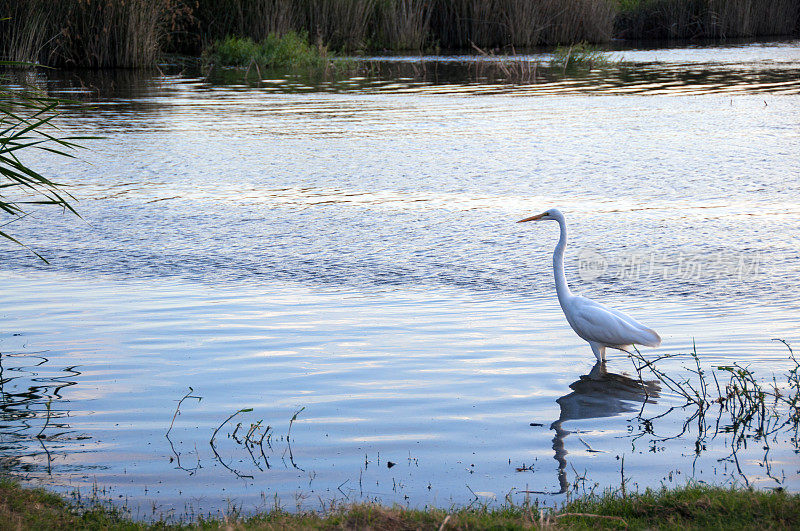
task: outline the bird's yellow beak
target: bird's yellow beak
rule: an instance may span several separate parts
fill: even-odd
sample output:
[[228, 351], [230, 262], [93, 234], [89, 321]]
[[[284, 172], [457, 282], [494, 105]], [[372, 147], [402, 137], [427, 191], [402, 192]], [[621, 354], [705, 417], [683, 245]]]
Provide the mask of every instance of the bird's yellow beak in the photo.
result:
[[545, 213], [541, 213], [518, 221], [518, 223], [532, 221], [538, 220], [542, 218], [547, 214]]

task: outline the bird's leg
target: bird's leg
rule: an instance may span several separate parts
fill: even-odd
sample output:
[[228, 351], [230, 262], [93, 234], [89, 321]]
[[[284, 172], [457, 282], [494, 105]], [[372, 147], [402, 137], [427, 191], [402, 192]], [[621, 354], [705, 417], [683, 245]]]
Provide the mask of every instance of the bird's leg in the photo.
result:
[[593, 342], [589, 342], [590, 345], [594, 354], [599, 362], [605, 362], [605, 347]]

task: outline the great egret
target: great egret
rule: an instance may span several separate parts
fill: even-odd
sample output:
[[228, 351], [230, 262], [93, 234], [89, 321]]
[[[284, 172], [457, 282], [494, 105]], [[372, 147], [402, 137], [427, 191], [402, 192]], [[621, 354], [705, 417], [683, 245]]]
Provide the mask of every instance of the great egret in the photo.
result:
[[567, 237], [566, 222], [563, 214], [558, 209], [549, 209], [543, 213], [523, 219], [518, 222], [553, 220], [558, 222], [560, 229], [560, 237], [553, 254], [553, 264], [556, 290], [560, 305], [570, 326], [578, 335], [589, 343], [598, 361], [604, 362], [606, 347], [626, 351], [634, 344], [656, 347], [660, 345], [662, 338], [653, 330], [646, 327], [629, 316], [602, 304], [572, 293], [569, 288], [565, 277], [563, 260]]

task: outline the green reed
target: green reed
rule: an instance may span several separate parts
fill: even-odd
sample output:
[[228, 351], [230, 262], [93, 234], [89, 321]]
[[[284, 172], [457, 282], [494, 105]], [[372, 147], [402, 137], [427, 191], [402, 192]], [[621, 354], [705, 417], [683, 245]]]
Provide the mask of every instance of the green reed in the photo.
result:
[[[74, 151], [81, 147], [75, 141], [97, 138], [84, 136], [62, 136], [55, 122], [59, 115], [58, 106], [62, 102], [32, 89], [21, 88], [4, 77], [0, 77], [0, 237], [18, 244], [25, 245], [13, 236], [5, 227], [28, 216], [34, 207], [55, 206], [78, 215], [71, 203], [74, 198], [64, 189], [64, 185], [52, 180], [31, 167], [21, 160], [21, 155], [32, 150], [38, 150], [74, 159]], [[17, 64], [0, 63], [0, 66], [26, 66]], [[34, 255], [47, 262], [40, 254], [29, 248]]]

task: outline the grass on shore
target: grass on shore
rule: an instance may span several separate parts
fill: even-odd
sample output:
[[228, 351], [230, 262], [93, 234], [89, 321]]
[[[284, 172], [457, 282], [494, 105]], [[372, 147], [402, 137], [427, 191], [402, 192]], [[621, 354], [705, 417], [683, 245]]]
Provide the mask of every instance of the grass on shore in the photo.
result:
[[613, 494], [573, 501], [554, 511], [533, 505], [513, 505], [496, 508], [464, 508], [448, 511], [441, 509], [415, 510], [366, 504], [346, 506], [324, 514], [314, 512], [295, 514], [277, 510], [246, 518], [234, 516], [216, 520], [202, 520], [192, 525], [162, 522], [144, 523], [130, 520], [114, 510], [76, 507], [58, 496], [41, 489], [27, 489], [8, 479], [0, 479], [0, 528], [7, 529], [281, 529], [361, 529], [388, 530], [423, 529], [623, 529], [797, 529], [800, 524], [800, 496], [778, 491], [767, 492], [692, 485], [674, 490], [650, 491], [623, 497]]

